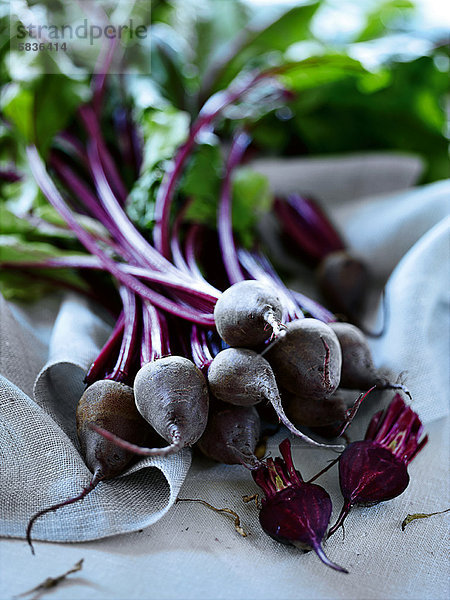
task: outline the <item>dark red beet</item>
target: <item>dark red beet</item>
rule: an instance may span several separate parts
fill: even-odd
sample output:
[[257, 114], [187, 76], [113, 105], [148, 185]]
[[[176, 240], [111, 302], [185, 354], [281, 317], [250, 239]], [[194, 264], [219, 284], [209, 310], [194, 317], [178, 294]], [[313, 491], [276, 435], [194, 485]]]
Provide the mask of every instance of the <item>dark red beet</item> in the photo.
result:
[[[345, 420], [348, 408], [348, 404], [344, 397], [338, 391], [330, 397], [325, 399], [312, 399], [285, 393], [281, 394], [285, 405], [286, 413], [291, 421], [297, 426], [320, 427], [336, 423], [341, 423]], [[355, 392], [351, 392], [353, 402], [356, 398]]]
[[253, 350], [242, 348], [227, 348], [216, 355], [208, 370], [208, 381], [212, 394], [221, 401], [241, 406], [251, 406], [272, 397], [274, 393], [278, 394], [275, 379], [269, 363]]
[[283, 393], [283, 401], [286, 405], [286, 411], [289, 418], [296, 426], [307, 426], [314, 432], [328, 439], [342, 436], [345, 431], [354, 418], [362, 402], [375, 388], [371, 387], [368, 391], [357, 396], [355, 391], [338, 389], [331, 397], [317, 400], [290, 395]]
[[332, 510], [331, 500], [327, 492], [318, 485], [304, 482], [300, 474], [294, 467], [290, 450], [290, 443], [287, 438], [279, 445], [283, 458], [269, 459], [261, 466], [251, 471], [256, 483], [263, 489], [265, 496], [263, 500], [259, 518], [263, 530], [274, 539], [282, 543], [292, 545], [303, 550], [314, 550], [322, 562], [333, 569], [342, 572], [347, 573], [346, 569], [330, 561], [325, 554], [321, 544], [327, 528]]
[[111, 431], [132, 443], [140, 444], [148, 441], [152, 430], [139, 413], [136, 406], [132, 387], [110, 380], [102, 380], [94, 383], [85, 391], [78, 404], [77, 411], [77, 431], [83, 456], [89, 469], [103, 479], [111, 479], [123, 472], [130, 462], [136, 458], [134, 454], [118, 447], [92, 430], [91, 425], [102, 427]]
[[334, 322], [329, 324], [329, 326], [337, 336], [342, 352], [341, 386], [350, 389], [367, 389], [374, 386], [380, 389], [401, 389], [409, 395], [408, 391], [403, 385], [390, 383], [386, 376], [378, 371], [375, 367], [366, 337], [362, 331], [354, 325], [347, 323]]
[[353, 389], [364, 389], [372, 385], [381, 383], [381, 379], [378, 374], [373, 362], [372, 356], [365, 336], [361, 330], [354, 325], [347, 323], [334, 322], [329, 325], [336, 335], [341, 346], [342, 356], [341, 385], [346, 388]]
[[364, 441], [351, 443], [339, 457], [339, 477], [341, 490], [344, 498], [344, 504], [338, 519], [329, 532], [329, 537], [342, 525], [352, 506], [357, 505], [368, 506], [397, 497], [405, 490], [409, 482], [407, 466], [428, 441], [427, 435], [419, 441], [423, 429], [419, 416], [405, 404], [401, 397], [397, 394], [384, 414], [380, 411], [374, 415], [368, 427]]
[[251, 406], [264, 401], [270, 402], [277, 414], [280, 421], [295, 435], [311, 446], [331, 448], [338, 450], [342, 448], [341, 446], [332, 446], [318, 443], [299, 431], [289, 420], [285, 414], [274, 374], [270, 365], [261, 355], [251, 350], [240, 348], [227, 348], [219, 353], [214, 359], [210, 366], [208, 373], [208, 380], [212, 394], [221, 401], [243, 406]]
[[215, 306], [214, 317], [218, 333], [227, 344], [234, 347], [257, 347], [264, 343], [273, 334], [277, 335], [281, 332], [280, 323], [282, 316], [282, 304], [276, 292], [269, 285], [253, 280], [245, 280], [232, 285], [222, 293]]

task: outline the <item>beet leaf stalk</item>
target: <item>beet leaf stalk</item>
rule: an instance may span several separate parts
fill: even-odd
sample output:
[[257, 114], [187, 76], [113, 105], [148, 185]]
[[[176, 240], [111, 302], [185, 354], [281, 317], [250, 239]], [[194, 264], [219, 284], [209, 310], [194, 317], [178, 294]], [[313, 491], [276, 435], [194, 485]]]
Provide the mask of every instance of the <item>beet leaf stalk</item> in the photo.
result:
[[205, 330], [193, 324], [191, 331], [191, 350], [194, 364], [206, 375], [209, 368], [214, 358], [209, 347]]
[[283, 198], [276, 198], [274, 204], [274, 210], [289, 237], [295, 240], [298, 249], [314, 264], [318, 264], [329, 253], [346, 249], [345, 245], [338, 233], [318, 204], [306, 197], [295, 194], [290, 194]]
[[261, 81], [274, 76], [276, 70], [272, 69], [266, 71], [248, 74], [244, 77], [240, 77], [234, 80], [226, 90], [219, 91], [209, 98], [200, 111], [196, 120], [192, 126], [187, 140], [179, 149], [171, 166], [166, 172], [157, 194], [155, 206], [155, 222], [153, 233], [154, 245], [161, 254], [167, 258], [170, 252], [170, 243], [169, 228], [171, 207], [177, 183], [182, 173], [183, 167], [195, 144], [198, 134], [203, 130], [207, 129], [226, 107], [232, 104]]
[[108, 371], [108, 366], [112, 356], [119, 347], [120, 344], [123, 337], [125, 322], [124, 312], [122, 311], [117, 320], [113, 330], [110, 335], [110, 336], [97, 357], [90, 367], [85, 377], [84, 382], [88, 385], [90, 385], [96, 381], [105, 377]]
[[217, 219], [217, 226], [220, 246], [225, 269], [231, 284], [233, 284], [246, 279], [240, 266], [234, 239], [232, 225], [232, 172], [241, 161], [251, 139], [247, 132], [240, 131], [234, 136], [225, 169], [225, 174], [222, 186], [219, 203]]
[[[299, 308], [303, 311], [307, 313], [312, 317], [317, 319], [323, 322], [328, 323], [336, 321], [336, 316], [319, 303], [296, 291], [288, 289], [289, 294]], [[261, 252], [254, 253], [255, 258], [257, 259], [267, 274], [271, 275], [272, 278], [280, 284], [284, 286], [284, 284], [279, 277], [266, 255]]]
[[[212, 310], [220, 294], [218, 291], [213, 292], [214, 288], [211, 287], [209, 292], [203, 291], [203, 286], [199, 285], [190, 285], [179, 282], [166, 274], [143, 267], [132, 265], [125, 263], [116, 263], [117, 268], [124, 273], [131, 275], [141, 280], [147, 281], [152, 284], [161, 285], [177, 295], [190, 298], [188, 303], [191, 307]], [[84, 270], [106, 270], [101, 261], [96, 256], [88, 255], [68, 255], [63, 257], [47, 258], [41, 261], [33, 261], [27, 260], [7, 262], [0, 261], [0, 265], [4, 268], [15, 269], [31, 269], [68, 268]]]
[[150, 289], [133, 276], [122, 272], [114, 260], [107, 255], [100, 247], [95, 240], [76, 220], [65, 202], [48, 175], [43, 164], [36, 147], [32, 146], [27, 149], [30, 167], [39, 186], [48, 200], [61, 215], [66, 222], [89, 252], [97, 257], [105, 268], [121, 283], [145, 299], [164, 310], [182, 318], [207, 326], [214, 326], [214, 318], [212, 314], [202, 313], [173, 301]]

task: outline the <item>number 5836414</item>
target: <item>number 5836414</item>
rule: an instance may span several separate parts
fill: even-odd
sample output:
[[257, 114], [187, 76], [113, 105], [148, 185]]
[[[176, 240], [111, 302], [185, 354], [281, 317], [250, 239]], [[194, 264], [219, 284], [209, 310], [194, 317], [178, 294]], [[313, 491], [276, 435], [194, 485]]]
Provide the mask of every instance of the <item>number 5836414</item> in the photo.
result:
[[67, 51], [67, 42], [60, 43], [56, 42], [22, 42], [18, 44], [17, 49], [20, 51], [30, 51], [35, 52], [47, 50], [52, 51]]

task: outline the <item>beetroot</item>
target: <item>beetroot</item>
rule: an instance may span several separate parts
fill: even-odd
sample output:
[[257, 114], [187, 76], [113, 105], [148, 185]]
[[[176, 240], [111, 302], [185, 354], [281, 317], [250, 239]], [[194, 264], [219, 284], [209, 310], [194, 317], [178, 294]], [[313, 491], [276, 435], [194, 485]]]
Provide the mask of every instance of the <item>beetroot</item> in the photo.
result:
[[282, 315], [282, 305], [279, 297], [269, 285], [253, 280], [246, 280], [237, 283], [226, 289], [217, 301], [214, 310], [214, 317], [218, 333], [228, 345], [236, 347], [247, 347], [251, 348], [260, 346], [273, 334], [277, 335], [281, 332], [280, 323]]
[[341, 391], [339, 388], [333, 395], [328, 398], [323, 399], [305, 398], [300, 396], [287, 393], [283, 393], [282, 396], [286, 409], [286, 413], [291, 421], [297, 426], [320, 427], [337, 423], [343, 423], [346, 419], [348, 408], [355, 401], [357, 394], [353, 391]]
[[319, 444], [298, 430], [287, 417], [283, 408], [274, 373], [269, 363], [259, 354], [251, 350], [239, 348], [228, 348], [219, 353], [212, 362], [208, 372], [208, 381], [213, 395], [222, 401], [243, 406], [251, 406], [260, 402], [269, 401], [275, 410], [280, 421], [295, 435], [309, 445], [340, 449], [343, 446], [332, 446]]
[[278, 384], [284, 389], [295, 394], [300, 394], [304, 397], [321, 398], [330, 396], [338, 387], [340, 380], [342, 357], [339, 342], [333, 330], [326, 324], [311, 318], [306, 318], [301, 320], [293, 321], [287, 325], [285, 335], [270, 348], [266, 355], [274, 371]]
[[187, 446], [192, 446], [201, 436], [206, 426], [208, 414], [209, 396], [205, 379], [201, 371], [189, 359], [179, 356], [168, 356], [146, 364], [137, 373], [134, 384], [134, 389], [137, 408], [146, 421], [150, 423], [157, 433], [170, 444], [164, 448], [149, 448], [129, 443], [104, 428], [92, 427], [96, 431], [119, 446], [131, 452], [147, 456], [163, 456], [174, 453]]
[[427, 443], [428, 435], [420, 439], [423, 427], [418, 415], [406, 405], [398, 393], [383, 414], [382, 410], [375, 414], [369, 424], [364, 440], [351, 443], [339, 457], [339, 477], [341, 490], [344, 498], [344, 504], [337, 521], [328, 533], [329, 537], [339, 528], [354, 505], [370, 506], [396, 497], [402, 493], [409, 484], [408, 465]]
[[322, 547], [322, 543], [330, 518], [332, 510], [331, 500], [327, 492], [318, 485], [304, 482], [299, 472], [295, 469], [292, 459], [289, 440], [287, 438], [279, 445], [283, 458], [270, 458], [262, 465], [251, 472], [255, 481], [263, 490], [265, 495], [259, 517], [262, 528], [268, 535], [277, 541], [288, 545], [292, 545], [304, 551], [313, 550], [324, 564], [337, 571], [348, 573], [346, 569], [332, 562], [326, 555]]
[[205, 456], [226, 464], [238, 464], [242, 463], [254, 465], [259, 462], [255, 455], [255, 451], [260, 435], [260, 419], [255, 407], [235, 406], [217, 402], [216, 406], [211, 410], [206, 428], [197, 445]]
[[241, 406], [252, 406], [278, 393], [274, 376], [269, 363], [252, 350], [241, 348], [228, 348], [218, 353], [210, 365], [208, 372], [208, 381], [212, 394], [221, 401]]
[[77, 408], [77, 432], [83, 457], [93, 476], [88, 486], [83, 489], [79, 495], [51, 506], [40, 511], [30, 518], [27, 528], [26, 538], [34, 554], [34, 550], [31, 541], [31, 532], [35, 521], [47, 513], [81, 500], [94, 489], [101, 481], [112, 479], [122, 474], [135, 458], [135, 454], [117, 446], [91, 429], [93, 425], [104, 427], [134, 444], [142, 444], [146, 443], [156, 436], [148, 424], [141, 416], [135, 407], [133, 388], [112, 380], [100, 380], [88, 387], [80, 399]]
[[341, 386], [350, 389], [367, 389], [374, 386], [380, 389], [402, 389], [406, 394], [410, 395], [408, 391], [403, 385], [391, 383], [388, 378], [376, 369], [374, 365], [370, 349], [364, 334], [360, 329], [353, 325], [346, 323], [335, 322], [328, 325], [334, 332], [338, 338], [342, 353]]
[[341, 315], [353, 322], [360, 323], [366, 307], [367, 295], [371, 280], [371, 275], [367, 265], [357, 258], [352, 256], [350, 252], [345, 250], [340, 250], [328, 254], [321, 262], [316, 272], [318, 284], [328, 308], [337, 314]]

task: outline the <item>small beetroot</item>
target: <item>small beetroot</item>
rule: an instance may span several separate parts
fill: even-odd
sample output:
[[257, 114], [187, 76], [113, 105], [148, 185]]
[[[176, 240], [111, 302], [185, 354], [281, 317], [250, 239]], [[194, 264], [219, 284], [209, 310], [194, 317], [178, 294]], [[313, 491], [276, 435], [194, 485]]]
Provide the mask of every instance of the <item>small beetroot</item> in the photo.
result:
[[418, 441], [424, 428], [417, 414], [407, 405], [397, 393], [384, 414], [381, 410], [374, 415], [368, 427], [364, 440], [351, 443], [339, 457], [339, 473], [340, 485], [344, 500], [344, 504], [336, 523], [329, 531], [328, 536], [332, 535], [343, 523], [351, 508], [355, 505], [369, 506], [397, 497], [405, 490], [409, 482], [407, 466], [428, 441], [428, 435]]
[[327, 529], [332, 510], [331, 500], [327, 492], [320, 486], [304, 482], [299, 472], [295, 469], [292, 458], [289, 439], [285, 439], [279, 446], [283, 459], [278, 457], [274, 459], [268, 458], [263, 465], [252, 470], [252, 475], [256, 483], [261, 487], [265, 494], [259, 516], [260, 523], [264, 531], [271, 537], [279, 542], [296, 547], [305, 551], [314, 550], [322, 562], [333, 569], [348, 574], [347, 570], [329, 560], [324, 551], [321, 544]]

